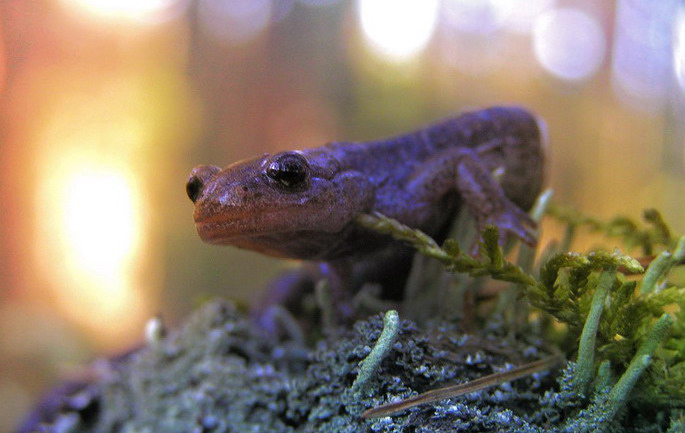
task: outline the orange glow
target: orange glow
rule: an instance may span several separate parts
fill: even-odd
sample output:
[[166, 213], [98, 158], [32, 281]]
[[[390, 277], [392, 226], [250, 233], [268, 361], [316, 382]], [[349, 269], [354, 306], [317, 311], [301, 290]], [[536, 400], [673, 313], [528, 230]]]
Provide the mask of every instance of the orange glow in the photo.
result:
[[107, 19], [120, 19], [143, 22], [155, 22], [168, 18], [180, 9], [180, 3], [186, 3], [179, 0], [62, 0], [65, 5], [74, 9], [80, 12], [84, 12], [92, 16], [101, 17]]
[[49, 174], [40, 185], [37, 223], [40, 235], [38, 252], [47, 274], [51, 273], [55, 298], [60, 309], [75, 321], [99, 333], [114, 334], [127, 331], [128, 327], [120, 321], [124, 318], [138, 324], [145, 313], [145, 300], [136, 280], [136, 262], [140, 259], [143, 222], [140, 213], [142, 209], [134, 178], [131, 173], [104, 165], [99, 167], [91, 161], [68, 161], [59, 169]]
[[141, 331], [145, 319], [150, 315], [151, 287], [144, 285], [143, 273], [148, 243], [147, 228], [149, 206], [143, 195], [145, 170], [138, 164], [151, 138], [153, 125], [145, 115], [147, 109], [146, 100], [135, 84], [120, 82], [105, 82], [92, 94], [66, 91], [40, 125], [37, 145], [40, 150], [35, 159], [37, 173], [34, 217], [36, 254], [41, 277], [60, 311], [72, 320], [95, 334], [101, 342], [112, 342]]
[[[4, 91], [5, 84], [6, 66], [6, 61], [4, 41], [1, 37], [0, 39], [0, 94]], [[2, 34], [3, 30], [1, 23], [0, 24], [0, 34]]]
[[87, 167], [74, 167], [73, 172], [61, 180], [60, 190], [56, 196], [61, 203], [62, 211], [61, 220], [58, 221], [63, 234], [63, 241], [69, 252], [69, 268], [97, 280], [98, 285], [109, 286], [109, 291], [115, 298], [128, 297], [123, 294], [127, 264], [131, 257], [137, 255], [140, 239], [140, 223], [136, 210], [138, 198], [129, 176], [125, 173], [103, 168], [97, 171]]

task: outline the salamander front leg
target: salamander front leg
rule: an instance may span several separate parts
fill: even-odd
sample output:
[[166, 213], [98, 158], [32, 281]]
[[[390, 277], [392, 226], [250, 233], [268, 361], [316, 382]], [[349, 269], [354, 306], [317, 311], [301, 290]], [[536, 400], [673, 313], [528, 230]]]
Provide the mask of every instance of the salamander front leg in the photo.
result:
[[533, 231], [537, 225], [531, 220], [528, 214], [507, 198], [502, 188], [494, 177], [478, 159], [468, 156], [461, 159], [457, 165], [457, 173], [456, 186], [461, 196], [474, 216], [479, 230], [483, 229], [485, 225], [492, 224], [498, 227], [503, 239], [513, 235], [527, 244], [532, 246], [536, 244], [536, 239]]
[[418, 202], [429, 202], [454, 190], [458, 192], [475, 219], [479, 230], [490, 224], [498, 226], [503, 240], [513, 235], [532, 247], [536, 242], [534, 231], [536, 225], [525, 211], [507, 197], [503, 186], [498, 183], [493, 173], [497, 167], [496, 165], [489, 166], [477, 153], [470, 149], [455, 148], [444, 152], [428, 160], [421, 168], [420, 174], [414, 177], [410, 183], [409, 187]]

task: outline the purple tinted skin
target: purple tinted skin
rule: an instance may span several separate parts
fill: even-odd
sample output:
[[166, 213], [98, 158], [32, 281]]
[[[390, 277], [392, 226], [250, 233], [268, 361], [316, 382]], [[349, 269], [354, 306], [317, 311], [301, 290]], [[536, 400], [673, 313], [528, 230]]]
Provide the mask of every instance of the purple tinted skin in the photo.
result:
[[[495, 107], [450, 118], [411, 133], [387, 139], [362, 143], [334, 142], [318, 148], [264, 155], [232, 164], [223, 169], [212, 166], [198, 166], [192, 170], [187, 186], [188, 195], [195, 204], [194, 218], [199, 235], [206, 242], [240, 247], [273, 256], [308, 260], [320, 264], [319, 273], [332, 279], [334, 295], [343, 315], [350, 313], [344, 305], [351, 293], [372, 275], [398, 273], [398, 264], [406, 262], [409, 252], [387, 237], [378, 235], [356, 225], [353, 218], [360, 213], [377, 211], [441, 240], [449, 223], [462, 206], [467, 206], [480, 228], [487, 224], [495, 224], [505, 237], [514, 236], [529, 244], [534, 244], [533, 223], [525, 213], [541, 190], [543, 179], [543, 153], [539, 123], [528, 111], [515, 107]], [[264, 302], [257, 307], [258, 316], [275, 303], [284, 302], [297, 287], [291, 289], [277, 283]], [[497, 180], [492, 175], [501, 172]]]

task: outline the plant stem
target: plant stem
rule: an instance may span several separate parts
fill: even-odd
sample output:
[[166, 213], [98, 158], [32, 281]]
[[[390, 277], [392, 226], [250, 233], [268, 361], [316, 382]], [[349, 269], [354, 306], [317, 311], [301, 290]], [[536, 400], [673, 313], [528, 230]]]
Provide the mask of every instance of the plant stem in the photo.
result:
[[383, 360], [389, 352], [399, 332], [399, 326], [400, 322], [398, 313], [394, 310], [388, 310], [384, 317], [384, 326], [380, 336], [372, 350], [366, 358], [361, 363], [358, 375], [350, 390], [354, 393], [362, 392], [377, 370]]
[[595, 344], [598, 327], [605, 301], [616, 277], [616, 273], [615, 269], [609, 269], [602, 272], [598, 280], [596, 289], [593, 297], [591, 306], [581, 334], [577, 359], [577, 369], [574, 378], [574, 382], [576, 389], [580, 394], [587, 395], [593, 378]]

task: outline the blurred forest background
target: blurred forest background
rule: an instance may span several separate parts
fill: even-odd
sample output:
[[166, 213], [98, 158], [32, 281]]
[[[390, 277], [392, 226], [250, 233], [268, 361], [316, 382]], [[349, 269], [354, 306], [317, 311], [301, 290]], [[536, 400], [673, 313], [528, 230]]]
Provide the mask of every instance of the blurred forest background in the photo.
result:
[[99, 354], [116, 354], [141, 340], [145, 320], [158, 313], [172, 325], [203, 299], [216, 294], [245, 302], [287, 263], [248, 252], [204, 244], [197, 238], [184, 185], [191, 167], [198, 164], [222, 165], [265, 152], [318, 146], [330, 140], [369, 140], [403, 132], [460, 110], [499, 104], [521, 104], [545, 119], [549, 131], [548, 184], [555, 189], [557, 200], [605, 218], [618, 213], [639, 217], [642, 208], [658, 206], [678, 231], [685, 232], [685, 123], [685, 6], [679, 0], [204, 0], [2, 0], [0, 12], [0, 431], [9, 431], [40, 393]]

